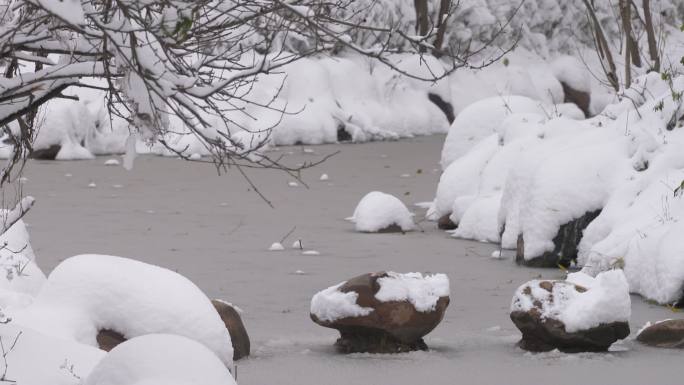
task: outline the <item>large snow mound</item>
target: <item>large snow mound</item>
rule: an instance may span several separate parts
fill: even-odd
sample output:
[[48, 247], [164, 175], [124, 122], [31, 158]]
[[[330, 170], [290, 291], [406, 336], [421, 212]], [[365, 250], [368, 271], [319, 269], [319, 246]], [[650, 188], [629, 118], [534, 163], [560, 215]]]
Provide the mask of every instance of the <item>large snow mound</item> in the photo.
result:
[[412, 219], [413, 215], [399, 199], [391, 195], [377, 191], [373, 191], [364, 196], [358, 204], [354, 212], [353, 216], [348, 219], [355, 224], [356, 230], [362, 232], [377, 232], [393, 225], [397, 226], [403, 231], [413, 230], [415, 225]]
[[177, 335], [163, 334], [151, 334], [143, 336], [136, 337], [116, 346], [101, 360], [84, 381], [82, 385], [131, 385], [135, 384], [156, 385], [232, 385], [236, 384], [231, 374], [220, 359], [210, 350], [205, 346], [191, 339]]
[[449, 296], [449, 278], [444, 274], [434, 274], [410, 273], [402, 274], [394, 272], [387, 272], [387, 277], [378, 278], [379, 289], [375, 296], [376, 299], [382, 302], [397, 301], [407, 301], [411, 303], [418, 312], [429, 312], [435, 310], [438, 301], [440, 297]]
[[15, 321], [22, 325], [28, 326], [47, 334], [73, 340], [97, 347], [96, 336], [99, 330], [106, 329], [117, 331], [128, 339], [146, 334], [163, 333], [182, 335], [200, 342], [209, 348], [227, 365], [232, 365], [233, 349], [228, 331], [210, 301], [197, 286], [181, 275], [166, 269], [130, 259], [103, 255], [79, 255], [63, 261], [52, 272], [31, 306], [12, 313]]
[[[611, 270], [598, 274], [595, 279], [581, 272], [569, 274], [565, 282], [555, 282], [550, 292], [539, 286], [540, 280], [534, 280], [520, 286], [516, 291], [511, 304], [511, 311], [521, 311], [525, 312], [535, 308], [535, 303], [541, 303], [541, 317], [558, 320], [564, 323], [566, 331], [570, 333], [595, 327], [614, 322], [628, 322], [631, 315], [631, 302], [627, 280], [621, 270]], [[579, 291], [575, 289], [575, 285], [581, 286], [587, 291]]]

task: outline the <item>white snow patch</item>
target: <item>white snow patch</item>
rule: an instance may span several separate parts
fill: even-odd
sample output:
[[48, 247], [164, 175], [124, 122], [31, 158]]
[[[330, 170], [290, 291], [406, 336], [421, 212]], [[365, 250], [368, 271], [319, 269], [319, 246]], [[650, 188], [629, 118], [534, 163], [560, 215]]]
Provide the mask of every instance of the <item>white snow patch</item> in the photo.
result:
[[275, 242], [271, 244], [271, 246], [267, 249], [270, 251], [280, 251], [285, 250], [284, 246], [279, 242]]
[[115, 159], [109, 159], [104, 162], [104, 165], [109, 166], [116, 166], [120, 165], [120, 164], [119, 160]]
[[364, 316], [369, 314], [374, 310], [371, 308], [364, 308], [356, 304], [358, 293], [352, 291], [345, 293], [338, 290], [346, 281], [321, 291], [315, 294], [312, 298], [310, 312], [321, 320], [329, 322], [342, 318]]
[[429, 312], [435, 310], [437, 302], [440, 297], [448, 296], [450, 292], [448, 277], [444, 274], [436, 274], [408, 273], [404, 274], [392, 272], [387, 272], [388, 276], [379, 278], [377, 281], [381, 287], [375, 295], [376, 299], [382, 302], [395, 301], [409, 301], [415, 308], [418, 312]]

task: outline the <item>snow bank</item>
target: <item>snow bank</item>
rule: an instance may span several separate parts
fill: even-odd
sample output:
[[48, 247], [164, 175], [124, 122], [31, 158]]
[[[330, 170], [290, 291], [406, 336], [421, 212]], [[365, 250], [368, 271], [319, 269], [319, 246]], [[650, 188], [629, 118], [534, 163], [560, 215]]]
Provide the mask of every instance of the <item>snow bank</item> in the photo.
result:
[[359, 306], [356, 302], [358, 297], [358, 293], [352, 291], [345, 293], [337, 290], [347, 282], [345, 281], [321, 291], [315, 294], [311, 300], [310, 313], [314, 315], [320, 320], [330, 322], [342, 318], [364, 316], [369, 314], [374, 310], [371, 308], [366, 308]]
[[211, 350], [205, 346], [191, 339], [177, 335], [163, 334], [151, 334], [131, 339], [115, 347], [101, 360], [84, 381], [82, 385], [130, 385], [135, 384], [158, 385], [166, 384], [173, 385], [227, 385], [236, 384], [230, 372]]
[[503, 95], [485, 99], [472, 104], [459, 113], [449, 130], [442, 150], [441, 161], [442, 168], [446, 169], [453, 161], [461, 157], [482, 140], [494, 134], [506, 117], [514, 113], [530, 113], [545, 114], [541, 103], [527, 97], [514, 95]]
[[[105, 352], [97, 348], [43, 334], [30, 328], [18, 325], [14, 321], [0, 326], [0, 336], [6, 349], [16, 340], [17, 342], [12, 351], [6, 357], [8, 366], [6, 377], [21, 385], [82, 385], [82, 378], [86, 376], [105, 354]], [[4, 365], [0, 363], [0, 368], [4, 369]]]
[[47, 334], [76, 341], [97, 347], [96, 336], [99, 330], [106, 329], [117, 331], [128, 339], [138, 336], [155, 333], [167, 333], [185, 336], [204, 344], [228, 365], [232, 364], [233, 351], [230, 335], [208, 298], [189, 280], [170, 270], [125, 258], [101, 255], [79, 255], [63, 261], [52, 271], [32, 305], [11, 314], [19, 324], [33, 328]]
[[680, 257], [684, 247], [676, 235], [682, 231], [679, 224], [684, 217], [684, 198], [674, 193], [684, 179], [684, 131], [682, 127], [683, 106], [677, 95], [684, 90], [684, 78], [665, 79], [654, 73], [635, 79], [632, 87], [625, 91], [624, 99], [606, 107], [601, 115], [582, 122], [530, 113], [509, 115], [490, 134], [449, 165], [442, 176], [431, 211], [432, 219], [450, 213], [450, 219], [459, 226], [453, 233], [458, 237], [501, 242], [504, 248], [515, 248], [520, 233], [524, 241], [524, 258], [530, 259], [552, 250], [559, 227], [590, 212], [601, 210], [601, 214], [584, 230], [577, 261], [588, 275], [622, 266], [631, 291], [664, 304], [681, 300], [684, 281], [684, 263]]
[[422, 273], [409, 273], [403, 274], [392, 272], [388, 272], [386, 277], [379, 278], [377, 281], [380, 287], [378, 291], [375, 295], [376, 299], [382, 302], [397, 301], [408, 301], [420, 312], [429, 312], [435, 310], [437, 302], [440, 297], [449, 296], [449, 278], [444, 274], [428, 274], [424, 276]]
[[415, 225], [412, 219], [413, 215], [399, 199], [391, 195], [376, 191], [374, 191], [365, 195], [358, 204], [354, 212], [353, 216], [348, 219], [354, 223], [357, 231], [364, 232], [377, 232], [394, 225], [398, 226], [402, 231], [409, 231], [414, 229]]
[[6, 312], [8, 309], [28, 306], [39, 291], [46, 280], [45, 276], [35, 262], [35, 256], [30, 244], [29, 235], [23, 221], [19, 219], [10, 229], [0, 236], [0, 266], [3, 271], [0, 275], [0, 309]]
[[[528, 311], [536, 307], [534, 303], [541, 304], [541, 318], [555, 319], [564, 323], [566, 331], [570, 333], [582, 330], [586, 330], [604, 324], [623, 321], [628, 322], [631, 315], [631, 302], [627, 280], [621, 270], [612, 270], [601, 273], [594, 278], [583, 273], [577, 273], [569, 274], [566, 281], [554, 282], [551, 292], [539, 286], [540, 280], [533, 280], [521, 286], [517, 289], [511, 304], [511, 311]], [[585, 291], [576, 289], [575, 285], [581, 286]]]

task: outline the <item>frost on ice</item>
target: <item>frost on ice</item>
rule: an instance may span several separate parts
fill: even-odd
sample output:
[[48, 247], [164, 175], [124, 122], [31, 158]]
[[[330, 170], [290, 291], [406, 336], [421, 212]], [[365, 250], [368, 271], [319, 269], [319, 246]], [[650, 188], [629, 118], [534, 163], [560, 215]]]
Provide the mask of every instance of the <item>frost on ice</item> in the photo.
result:
[[409, 231], [414, 229], [415, 225], [412, 219], [413, 215], [399, 199], [391, 195], [377, 191], [373, 191], [364, 196], [358, 204], [353, 215], [349, 220], [354, 223], [357, 231], [364, 232], [377, 232], [388, 229], [394, 226], [398, 227], [402, 231]]

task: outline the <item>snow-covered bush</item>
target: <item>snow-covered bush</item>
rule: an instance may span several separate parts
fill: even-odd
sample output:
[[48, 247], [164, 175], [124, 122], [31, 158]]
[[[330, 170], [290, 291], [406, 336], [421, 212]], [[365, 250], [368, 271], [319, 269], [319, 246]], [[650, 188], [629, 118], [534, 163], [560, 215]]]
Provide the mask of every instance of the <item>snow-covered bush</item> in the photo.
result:
[[[436, 214], [451, 213], [451, 220], [460, 226], [453, 233], [460, 237], [501, 242], [504, 248], [517, 248], [523, 259], [530, 260], [555, 249], [560, 227], [590, 212], [601, 212], [585, 229], [580, 229], [581, 241], [578, 247], [578, 263], [591, 275], [617, 267], [623, 268], [631, 291], [662, 303], [674, 302], [682, 298], [684, 281], [684, 263], [679, 256], [681, 247], [676, 235], [680, 231], [679, 220], [684, 213], [682, 198], [674, 193], [684, 178], [684, 156], [681, 151], [684, 141], [682, 95], [684, 91], [684, 77], [673, 78], [652, 73], [636, 79], [621, 101], [608, 106], [600, 116], [584, 121], [577, 121], [561, 118], [548, 119], [538, 114], [513, 114], [491, 130], [496, 133], [483, 139], [446, 169], [441, 179], [433, 209]], [[518, 239], [524, 241], [522, 251]]]
[[65, 260], [54, 269], [31, 305], [23, 309], [12, 311], [13, 322], [36, 329], [44, 333], [97, 347], [96, 336], [100, 330], [114, 330], [128, 339], [138, 336], [155, 333], [167, 333], [185, 336], [205, 345], [227, 365], [232, 365], [233, 349], [228, 331], [208, 298], [191, 281], [176, 273], [166, 269], [130, 259], [100, 255], [80, 255]]
[[365, 195], [358, 204], [352, 217], [347, 219], [354, 223], [356, 230], [362, 232], [376, 232], [390, 229], [394, 226], [403, 231], [409, 231], [414, 229], [415, 225], [412, 219], [413, 215], [399, 199], [391, 195], [377, 191], [373, 191]]

